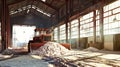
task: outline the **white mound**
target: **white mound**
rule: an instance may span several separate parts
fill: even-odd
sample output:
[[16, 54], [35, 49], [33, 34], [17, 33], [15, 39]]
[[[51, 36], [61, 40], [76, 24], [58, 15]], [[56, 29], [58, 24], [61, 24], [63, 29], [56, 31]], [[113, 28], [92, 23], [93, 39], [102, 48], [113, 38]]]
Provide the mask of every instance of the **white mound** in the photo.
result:
[[96, 48], [92, 47], [89, 47], [83, 50], [87, 51], [100, 51]]
[[42, 46], [38, 49], [33, 51], [32, 54], [36, 54], [42, 56], [58, 56], [65, 55], [70, 51], [63, 46], [58, 43], [54, 42], [48, 42]]

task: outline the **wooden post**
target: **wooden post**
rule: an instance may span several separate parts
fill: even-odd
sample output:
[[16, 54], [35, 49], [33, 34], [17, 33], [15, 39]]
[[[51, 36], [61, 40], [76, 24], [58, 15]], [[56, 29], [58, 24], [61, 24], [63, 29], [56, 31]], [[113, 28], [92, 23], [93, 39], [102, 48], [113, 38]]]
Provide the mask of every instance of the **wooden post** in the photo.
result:
[[[78, 19], [78, 39], [79, 49], [80, 47], [80, 16]], [[81, 2], [81, 1], [79, 0], [79, 10], [80, 12]]]
[[69, 0], [69, 13], [70, 11], [69, 15], [71, 16], [73, 11], [73, 0]]
[[[59, 43], [60, 41], [60, 27], [57, 26], [58, 30], [57, 29], [58, 34], [57, 32], [58, 37], [57, 38]], [[59, 24], [59, 17], [60, 19], [59, 11], [58, 9], [57, 16], [57, 21]]]
[[7, 10], [6, 14], [7, 12], [6, 16], [7, 14], [7, 21], [6, 19], [7, 23], [6, 21], [7, 25], [6, 24], [7, 28], [6, 26], [7, 31], [6, 29], [7, 33], [6, 36], [7, 34], [7, 47], [6, 48], [10, 47], [11, 45], [12, 47], [11, 42], [12, 42], [11, 39], [11, 27], [10, 18], [8, 4], [6, 8]]
[[66, 0], [66, 21], [65, 19], [66, 29], [65, 27], [66, 31], [66, 43], [68, 43], [68, 17], [69, 19], [68, 10], [68, 0]]
[[51, 28], [52, 32], [51, 31], [52, 35], [51, 40], [54, 41], [55, 40], [54, 37], [55, 33], [54, 32], [55, 27], [53, 30], [53, 27]]
[[58, 36], [57, 39], [58, 37], [58, 42], [60, 42], [60, 27], [58, 27]]
[[2, 51], [6, 49], [6, 15], [7, 17], [6, 12], [6, 0], [1, 0], [2, 4], [2, 19], [1, 26], [1, 30], [2, 42], [1, 40], [2, 44]]
[[100, 11], [100, 35], [101, 45], [101, 49], [104, 48], [104, 31], [103, 28], [104, 30], [103, 25], [103, 12], [104, 14], [102, 6], [99, 11]]
[[68, 43], [68, 24], [66, 20], [66, 29], [65, 27], [66, 31], [66, 43]]
[[70, 44], [70, 49], [72, 44], [71, 42], [71, 23], [69, 22], [70, 27], [69, 30], [69, 39], [70, 41], [69, 41], [71, 45]]
[[11, 34], [10, 21], [9, 9], [7, 3], [6, 5], [6, 0], [2, 0], [2, 18], [1, 27], [2, 41], [2, 51], [8, 48], [9, 45], [10, 47], [11, 43]]
[[96, 10], [94, 10], [93, 13], [93, 26], [94, 24], [93, 29], [93, 33], [94, 39], [94, 43], [96, 43]]
[[80, 18], [78, 18], [78, 39], [79, 49], [80, 47]]

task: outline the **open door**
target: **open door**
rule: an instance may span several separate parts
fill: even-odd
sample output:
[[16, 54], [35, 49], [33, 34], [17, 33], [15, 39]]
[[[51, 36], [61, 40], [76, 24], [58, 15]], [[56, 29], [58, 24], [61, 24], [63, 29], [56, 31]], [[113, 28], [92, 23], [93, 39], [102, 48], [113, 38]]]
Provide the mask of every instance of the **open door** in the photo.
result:
[[34, 26], [18, 25], [14, 25], [13, 27], [12, 40], [12, 47], [10, 48], [22, 51], [27, 51], [28, 50], [28, 46], [27, 48], [29, 40], [33, 40], [32, 39], [34, 36], [34, 31], [36, 27]]

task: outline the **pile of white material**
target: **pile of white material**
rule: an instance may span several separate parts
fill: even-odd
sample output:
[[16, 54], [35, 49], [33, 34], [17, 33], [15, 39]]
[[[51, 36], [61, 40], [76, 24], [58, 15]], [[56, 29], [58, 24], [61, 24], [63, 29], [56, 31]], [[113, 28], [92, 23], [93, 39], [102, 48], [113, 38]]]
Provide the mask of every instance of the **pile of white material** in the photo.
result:
[[54, 42], [48, 42], [42, 46], [38, 49], [33, 51], [31, 54], [33, 54], [43, 56], [58, 56], [65, 55], [70, 51], [63, 46], [58, 43]]
[[96, 48], [92, 47], [89, 47], [83, 50], [87, 51], [100, 51]]

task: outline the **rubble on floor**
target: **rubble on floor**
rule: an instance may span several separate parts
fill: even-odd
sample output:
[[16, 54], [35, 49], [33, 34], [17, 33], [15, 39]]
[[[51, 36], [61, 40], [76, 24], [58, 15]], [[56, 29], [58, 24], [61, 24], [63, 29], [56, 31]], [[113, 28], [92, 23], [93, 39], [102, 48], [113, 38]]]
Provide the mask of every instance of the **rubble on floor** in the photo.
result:
[[[44, 61], [33, 57], [30, 55], [24, 55], [20, 56], [10, 59], [2, 61], [0, 61], [0, 67], [50, 67], [48, 62], [44, 62]], [[51, 67], [53, 67], [52, 65]]]
[[67, 54], [67, 53], [70, 51], [58, 43], [54, 42], [47, 42], [46, 44], [42, 46], [38, 49], [36, 50], [32, 50], [34, 51], [30, 54], [33, 54], [43, 56], [59, 56]]
[[[102, 53], [98, 52], [83, 51], [72, 51], [73, 52], [74, 52], [72, 56], [72, 54], [70, 55], [65, 56], [67, 55], [64, 56], [51, 58], [54, 60], [52, 61], [53, 60], [48, 61], [56, 66], [61, 67], [120, 67], [120, 60], [117, 59], [120, 59], [120, 55], [114, 54], [111, 55], [111, 54]], [[111, 59], [106, 58], [104, 57], [103, 59], [103, 56], [105, 56], [108, 55], [112, 57], [113, 55], [117, 58]], [[76, 54], [74, 53], [76, 52]]]
[[14, 56], [12, 55], [4, 55], [0, 54], [0, 61], [11, 58], [12, 57]]
[[85, 49], [83, 50], [85, 51], [99, 51], [99, 49], [93, 47], [89, 47]]
[[50, 64], [50, 66], [52, 65], [54, 67], [120, 67], [120, 51], [119, 53], [117, 52], [119, 54], [115, 54], [116, 52], [114, 53], [110, 51], [106, 53], [104, 51], [100, 52], [94, 52], [79, 50], [70, 50], [68, 54], [67, 55], [57, 56], [46, 56], [42, 57], [44, 56], [32, 55], [25, 55], [19, 56], [15, 58], [10, 59], [2, 61], [0, 61], [0, 66], [13, 67], [18, 67], [16, 66], [23, 67], [49, 67]]
[[15, 53], [15, 51], [8, 49], [5, 50], [1, 53], [4, 55], [10, 55]]

